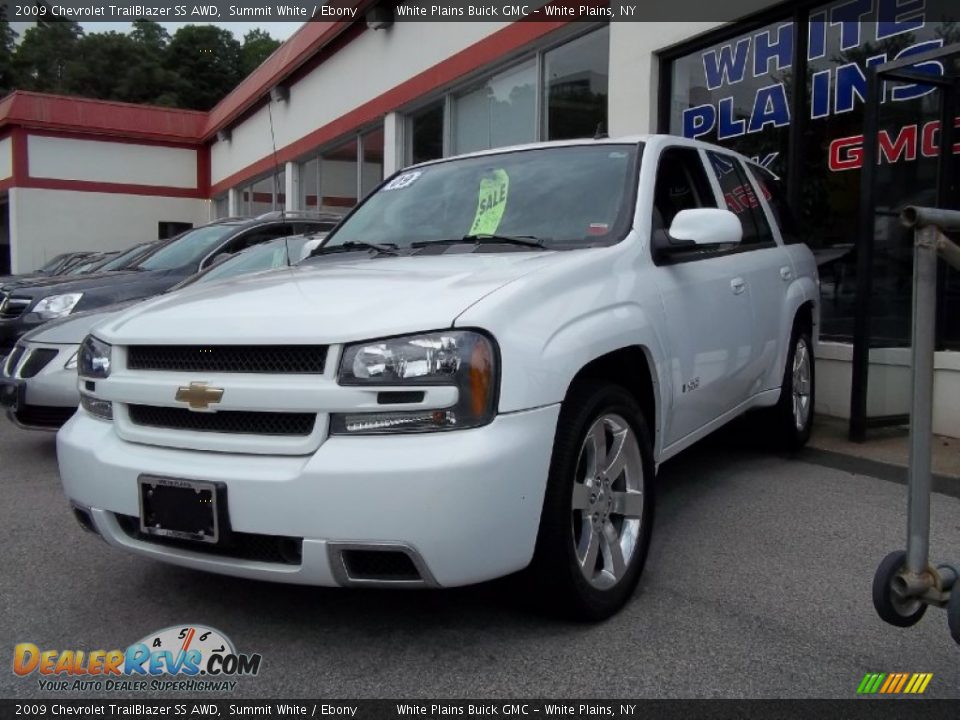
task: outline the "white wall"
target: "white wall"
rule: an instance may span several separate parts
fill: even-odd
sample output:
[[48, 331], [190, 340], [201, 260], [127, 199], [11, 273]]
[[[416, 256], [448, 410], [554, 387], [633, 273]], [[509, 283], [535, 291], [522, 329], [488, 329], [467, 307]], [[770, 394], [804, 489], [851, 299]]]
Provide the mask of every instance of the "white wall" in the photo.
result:
[[[871, 350], [868, 386], [867, 412], [869, 416], [908, 414], [911, 406], [911, 352], [909, 348], [880, 348]], [[852, 346], [848, 344], [821, 342], [816, 351], [817, 392], [816, 399], [816, 411], [822, 414], [846, 419], [850, 417], [849, 405], [852, 379]], [[936, 434], [960, 438], [960, 372], [960, 352], [936, 352], [934, 366], [934, 390], [933, 429]]]
[[30, 135], [28, 139], [29, 168], [31, 177], [187, 188], [197, 188], [197, 152], [192, 149], [38, 136]]
[[[288, 103], [271, 103], [277, 148], [282, 148], [380, 95], [509, 24], [502, 22], [465, 22], [444, 24], [433, 22], [404, 22], [382, 31], [368, 31], [336, 53], [310, 74], [292, 86]], [[212, 182], [216, 183], [272, 153], [268, 112], [265, 106], [232, 129], [232, 139], [228, 142], [214, 142], [211, 153]]]
[[0, 179], [5, 179], [9, 177], [13, 174], [12, 152], [12, 141], [10, 137], [0, 140]]
[[157, 239], [159, 221], [178, 221], [199, 224], [208, 221], [210, 201], [205, 200], [23, 188], [14, 188], [9, 191], [12, 271], [19, 273], [35, 269], [58, 253], [76, 250], [112, 250], [126, 248], [138, 242]]

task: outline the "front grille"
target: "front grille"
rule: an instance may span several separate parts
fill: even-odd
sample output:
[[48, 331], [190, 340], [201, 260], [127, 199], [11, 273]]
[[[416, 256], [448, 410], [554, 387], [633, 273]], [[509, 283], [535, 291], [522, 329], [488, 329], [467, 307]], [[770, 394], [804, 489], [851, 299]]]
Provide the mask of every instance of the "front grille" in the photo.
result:
[[45, 348], [39, 348], [31, 351], [27, 358], [20, 369], [19, 376], [24, 379], [34, 378], [40, 372], [57, 356], [59, 351], [55, 349]]
[[17, 345], [12, 348], [12, 353], [5, 359], [5, 374], [11, 377], [15, 376], [17, 365], [23, 355], [24, 349], [21, 345]]
[[22, 298], [8, 297], [0, 308], [0, 319], [14, 319], [20, 317], [32, 303], [31, 299], [27, 298]]
[[141, 531], [139, 517], [120, 514], [115, 514], [118, 523], [126, 535], [138, 541], [219, 556], [277, 564], [292, 565], [300, 565], [302, 560], [302, 538], [235, 532], [231, 532], [226, 540], [215, 544], [194, 542], [145, 534]]
[[15, 416], [17, 422], [27, 426], [52, 429], [60, 428], [71, 418], [76, 411], [76, 407], [61, 407], [26, 405], [17, 409]]
[[283, 374], [322, 374], [328, 347], [320, 345], [260, 346], [256, 345], [221, 345], [217, 346], [129, 346], [127, 356], [128, 369], [185, 372], [258, 373]]
[[163, 407], [140, 405], [128, 405], [130, 421], [138, 425], [180, 430], [237, 434], [285, 436], [307, 436], [313, 431], [316, 415], [311, 413], [265, 412], [247, 411], [221, 411], [213, 413], [197, 412], [182, 408]]

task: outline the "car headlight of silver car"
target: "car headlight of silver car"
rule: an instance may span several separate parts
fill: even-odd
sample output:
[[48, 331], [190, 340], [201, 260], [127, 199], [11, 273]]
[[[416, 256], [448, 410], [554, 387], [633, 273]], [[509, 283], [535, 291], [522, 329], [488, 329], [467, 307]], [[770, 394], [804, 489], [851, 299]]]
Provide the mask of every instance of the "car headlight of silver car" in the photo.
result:
[[96, 379], [104, 379], [110, 375], [111, 365], [112, 346], [89, 334], [82, 343], [79, 350], [77, 363], [78, 367], [78, 374], [82, 377]]
[[345, 347], [341, 361], [338, 380], [341, 385], [354, 385], [404, 388], [410, 386], [455, 386], [459, 392], [457, 402], [451, 407], [385, 412], [362, 412], [332, 415], [331, 420], [331, 433], [350, 435], [441, 431], [476, 427], [489, 423], [495, 414], [498, 373], [497, 351], [493, 340], [483, 333], [466, 330], [450, 330], [359, 343]]
[[32, 312], [47, 320], [62, 317], [70, 314], [83, 296], [83, 293], [69, 293], [58, 295], [50, 296], [39, 301]]

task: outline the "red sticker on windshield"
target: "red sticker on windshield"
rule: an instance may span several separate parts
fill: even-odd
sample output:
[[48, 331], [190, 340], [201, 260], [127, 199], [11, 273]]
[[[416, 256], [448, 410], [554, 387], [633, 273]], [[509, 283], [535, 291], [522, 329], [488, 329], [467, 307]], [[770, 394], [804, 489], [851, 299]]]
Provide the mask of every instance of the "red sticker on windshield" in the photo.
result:
[[588, 226], [587, 235], [605, 235], [609, 230], [609, 225], [606, 223], [592, 223]]

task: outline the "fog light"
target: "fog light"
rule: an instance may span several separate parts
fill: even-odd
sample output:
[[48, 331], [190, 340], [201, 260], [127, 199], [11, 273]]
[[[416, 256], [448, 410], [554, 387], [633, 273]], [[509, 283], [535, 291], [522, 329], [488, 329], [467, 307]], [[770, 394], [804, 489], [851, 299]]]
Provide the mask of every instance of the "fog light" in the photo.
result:
[[96, 418], [107, 421], [112, 421], [113, 415], [112, 402], [91, 397], [81, 393], [81, 406], [87, 413]]
[[430, 432], [440, 430], [455, 429], [457, 425], [456, 414], [449, 410], [425, 410], [421, 411], [382, 413], [363, 413], [342, 415], [336, 414], [331, 417], [331, 433], [336, 434], [368, 434], [398, 432]]

